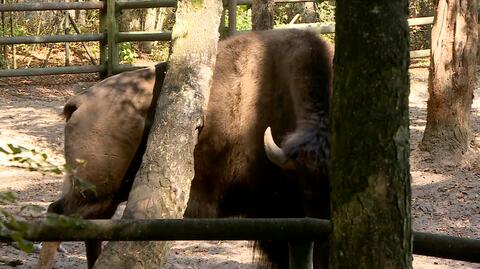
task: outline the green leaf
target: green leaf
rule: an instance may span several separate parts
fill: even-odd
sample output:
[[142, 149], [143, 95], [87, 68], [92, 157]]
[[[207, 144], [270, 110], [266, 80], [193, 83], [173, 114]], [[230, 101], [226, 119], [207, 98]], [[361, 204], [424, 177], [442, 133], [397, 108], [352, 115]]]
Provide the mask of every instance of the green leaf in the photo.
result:
[[95, 195], [96, 193], [96, 186], [88, 181], [82, 179], [82, 178], [76, 176], [72, 177], [74, 178], [75, 184], [74, 184], [82, 193], [88, 191], [92, 191]]
[[22, 233], [18, 232], [14, 232], [10, 235], [13, 240], [18, 243], [19, 248], [23, 251], [27, 253], [31, 253], [33, 250], [33, 243], [29, 241], [24, 239]]
[[2, 147], [0, 147], [0, 152], [4, 153], [5, 154], [11, 154], [7, 151]]
[[85, 220], [83, 219], [78, 215], [69, 216], [61, 215], [53, 213], [47, 213], [46, 223], [49, 224], [54, 225], [58, 225], [63, 228], [82, 227], [84, 227], [86, 224]]
[[39, 213], [43, 212], [44, 208], [40, 206], [31, 204], [29, 205], [22, 206], [20, 209], [20, 212], [26, 211], [28, 210], [36, 212], [34, 213]]
[[62, 169], [59, 168], [59, 167], [55, 167], [51, 169], [48, 171], [52, 172], [56, 174], [61, 174], [63, 173]]
[[5, 191], [7, 192], [0, 192], [0, 203], [16, 203], [16, 198], [17, 198], [15, 194], [14, 193], [10, 191]]
[[10, 149], [11, 150], [11, 154], [20, 154], [22, 152], [21, 148], [17, 147], [12, 144], [7, 144], [7, 145]]

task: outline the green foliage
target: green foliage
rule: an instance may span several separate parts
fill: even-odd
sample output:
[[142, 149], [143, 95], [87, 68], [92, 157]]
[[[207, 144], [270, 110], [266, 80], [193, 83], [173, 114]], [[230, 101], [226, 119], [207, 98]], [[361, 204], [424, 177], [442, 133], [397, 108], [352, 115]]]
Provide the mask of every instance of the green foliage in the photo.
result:
[[[10, 204], [12, 203], [16, 203], [16, 199], [17, 199], [16, 195], [12, 192], [11, 191], [7, 191], [5, 192], [0, 192], [0, 205]], [[1, 211], [1, 207], [0, 209]]]
[[61, 228], [71, 228], [76, 227], [81, 228], [85, 226], [86, 222], [78, 215], [67, 216], [51, 213], [47, 213], [46, 224], [49, 225], [53, 225], [58, 226]]
[[[96, 196], [96, 189], [94, 185], [86, 181], [75, 175], [75, 171], [70, 168], [66, 165], [62, 167], [53, 164], [49, 161], [47, 153], [41, 153], [33, 149], [29, 149], [25, 147], [11, 144], [6, 144], [6, 146], [0, 148], [0, 153], [6, 155], [9, 161], [13, 163], [15, 167], [24, 168], [30, 171], [38, 171], [45, 174], [46, 173], [60, 174], [68, 171], [72, 176], [72, 185], [77, 188], [82, 195], [86, 196], [88, 191]], [[32, 217], [38, 216], [45, 209], [39, 206], [29, 204], [21, 207], [17, 210], [13, 212], [5, 207], [0, 207], [0, 237], [6, 237], [11, 239], [16, 242], [21, 250], [30, 253], [33, 249], [33, 243], [25, 239], [28, 229], [27, 222], [23, 221], [25, 217], [25, 212], [32, 212], [36, 214]], [[77, 227], [82, 224], [82, 220], [78, 216], [70, 217], [53, 214], [47, 214], [47, 223], [58, 224], [62, 227]], [[7, 206], [17, 205], [17, 196], [11, 191], [0, 192], [0, 205]], [[86, 161], [80, 160], [76, 160], [79, 165], [84, 165]]]
[[[422, 26], [416, 26], [410, 27], [410, 33], [409, 31], [410, 41], [410, 49], [413, 50], [427, 49], [430, 48], [431, 33], [431, 29], [432, 25], [424, 25]], [[434, 15], [435, 7], [435, 1], [431, 0], [410, 0], [409, 3], [409, 11], [410, 17], [426, 17]]]
[[4, 54], [0, 54], [0, 68], [4, 68], [6, 67], [8, 63], [6, 57], [5, 59]]
[[73, 187], [77, 189], [82, 195], [82, 196], [86, 198], [88, 192], [90, 192], [96, 195], [96, 186], [88, 181], [84, 180], [76, 175], [75, 173], [71, 173], [73, 181]]
[[[252, 29], [252, 25], [251, 18], [252, 17], [251, 12], [251, 8], [245, 5], [239, 5], [241, 6], [237, 6], [236, 16], [237, 14], [236, 23], [237, 23], [236, 27], [237, 31], [248, 31]], [[224, 23], [228, 28], [228, 20], [229, 16], [228, 12], [227, 12], [224, 18], [225, 19]], [[227, 31], [227, 29], [224, 30]]]
[[149, 58], [150, 59], [157, 62], [165, 61], [168, 59], [169, 53], [169, 44], [166, 42], [157, 42], [152, 48], [152, 52]]
[[27, 169], [31, 171], [38, 171], [42, 173], [48, 173], [61, 174], [64, 169], [60, 166], [55, 165], [48, 160], [48, 155], [45, 153], [40, 153], [33, 149], [29, 149], [25, 147], [11, 144], [6, 144], [6, 147], [0, 147], [0, 152], [10, 157], [9, 161], [15, 164], [14, 166]]
[[[19, 222], [17, 216], [24, 210], [23, 206], [20, 211], [13, 214], [7, 210], [2, 207], [0, 209], [1, 218], [0, 219], [0, 236], [10, 238], [17, 243], [20, 249], [28, 253], [30, 253], [33, 249], [33, 243], [27, 240], [25, 240], [23, 235], [28, 227], [24, 224], [26, 223]], [[8, 191], [4, 192], [0, 192], [0, 205], [16, 204], [16, 196], [13, 192]]]
[[197, 10], [202, 8], [204, 4], [204, 1], [202, 0], [192, 0], [191, 3], [192, 7]]
[[275, 24], [276, 25], [280, 25], [289, 24], [296, 14], [300, 14], [304, 11], [302, 11], [302, 6], [297, 4], [298, 3], [288, 3], [284, 4], [278, 4], [274, 6], [275, 18], [274, 16]]
[[251, 9], [246, 6], [238, 6], [237, 11], [237, 30], [240, 31], [251, 30], [252, 28], [251, 15]]
[[324, 1], [320, 3], [319, 2], [317, 11], [320, 23], [326, 23], [330, 24], [331, 23], [335, 23], [335, 5], [329, 1]]
[[122, 62], [126, 62], [130, 64], [133, 63], [134, 59], [139, 56], [138, 55], [135, 51], [131, 43], [129, 42], [124, 42], [120, 44], [120, 56], [119, 54], [120, 59]]

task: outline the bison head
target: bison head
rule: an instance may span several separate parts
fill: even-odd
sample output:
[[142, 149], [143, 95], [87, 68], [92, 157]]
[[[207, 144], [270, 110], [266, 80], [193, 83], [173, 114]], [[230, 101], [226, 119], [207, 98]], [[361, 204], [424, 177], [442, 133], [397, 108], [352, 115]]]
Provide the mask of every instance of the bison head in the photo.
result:
[[270, 127], [267, 128], [264, 134], [264, 145], [267, 158], [286, 172], [298, 179], [303, 192], [304, 208], [306, 215], [311, 217], [328, 218], [329, 214], [328, 206], [329, 202], [329, 185], [328, 181], [329, 173], [329, 138], [328, 131], [320, 126], [309, 128], [299, 128], [294, 132], [286, 137], [283, 142], [281, 147], [276, 144], [273, 139]]

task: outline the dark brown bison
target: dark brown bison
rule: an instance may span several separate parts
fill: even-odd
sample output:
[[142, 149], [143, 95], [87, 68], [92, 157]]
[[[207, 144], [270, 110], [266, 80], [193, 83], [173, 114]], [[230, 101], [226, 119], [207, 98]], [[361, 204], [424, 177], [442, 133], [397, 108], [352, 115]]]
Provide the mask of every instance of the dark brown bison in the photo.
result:
[[[195, 173], [185, 217], [220, 217], [239, 216], [253, 218], [308, 217], [329, 218], [328, 172], [329, 168], [329, 105], [332, 75], [332, 47], [311, 32], [298, 30], [277, 30], [244, 34], [220, 42], [206, 118], [195, 152]], [[153, 92], [155, 72], [152, 68], [111, 77], [68, 101], [64, 110], [67, 121], [65, 129], [65, 154], [67, 164], [73, 168], [75, 176], [91, 182], [96, 186], [96, 194], [82, 192], [67, 182], [76, 182], [71, 174], [67, 175], [64, 196], [49, 207], [50, 212], [65, 214], [77, 213], [86, 218], [110, 218], [118, 204], [126, 199], [145, 147], [145, 141], [158, 94]], [[264, 255], [263, 263], [273, 268], [288, 268], [288, 242], [260, 241], [257, 245]], [[314, 268], [321, 268], [326, 264], [327, 242], [315, 242]], [[89, 267], [93, 265], [101, 247], [95, 242], [88, 242], [87, 249]], [[165, 64], [156, 67], [157, 83], [163, 83]]]

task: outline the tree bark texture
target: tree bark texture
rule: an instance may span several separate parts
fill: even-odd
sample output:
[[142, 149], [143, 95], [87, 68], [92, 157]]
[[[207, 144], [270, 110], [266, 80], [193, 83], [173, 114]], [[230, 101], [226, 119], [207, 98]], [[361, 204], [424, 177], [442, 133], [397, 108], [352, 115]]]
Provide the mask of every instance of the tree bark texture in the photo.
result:
[[435, 19], [432, 31], [432, 46], [428, 89], [429, 93], [429, 99], [427, 105], [427, 124], [421, 144], [421, 149], [431, 152], [434, 158], [452, 164], [456, 163], [461, 160], [462, 154], [466, 152], [471, 138], [470, 121], [470, 112], [473, 96], [475, 77], [476, 60], [478, 33], [477, 16], [477, 5], [475, 0], [462, 0], [458, 1], [448, 0], [438, 0]]
[[[131, 191], [123, 218], [130, 219], [182, 218], [189, 196], [191, 181], [194, 177], [193, 152], [199, 131], [203, 123], [203, 110], [207, 105], [212, 76], [215, 63], [218, 38], [218, 30], [222, 8], [222, 2], [218, 0], [182, 0], [177, 2], [176, 23], [173, 30], [173, 52], [169, 60], [169, 65], [164, 84], [154, 86], [163, 88], [159, 98], [154, 122], [149, 137], [141, 168], [137, 174]], [[109, 242], [96, 264], [95, 268], [107, 269], [116, 268], [134, 269], [139, 268], [162, 268], [169, 246], [166, 242]]]
[[[154, 8], [146, 8], [148, 9], [143, 9], [142, 16], [143, 14], [143, 26], [142, 24], [143, 31], [150, 32], [156, 31], [155, 30], [155, 23], [157, 12]], [[147, 53], [151, 53], [154, 43], [155, 42], [151, 41], [140, 42], [140, 48], [142, 52]]]
[[252, 5], [252, 30], [266, 30], [274, 28], [274, 4], [275, 6], [274, 0], [253, 0]]
[[408, 106], [409, 84], [408, 68], [409, 64], [407, 16], [408, 10], [408, 0], [378, 1], [366, 1], [336, 0], [336, 23], [334, 75], [334, 90], [332, 104], [332, 171], [330, 184], [331, 196], [331, 220], [332, 224], [330, 262], [330, 268], [366, 268], [370, 269], [411, 268], [412, 239], [410, 211], [409, 136], [409, 121]]

